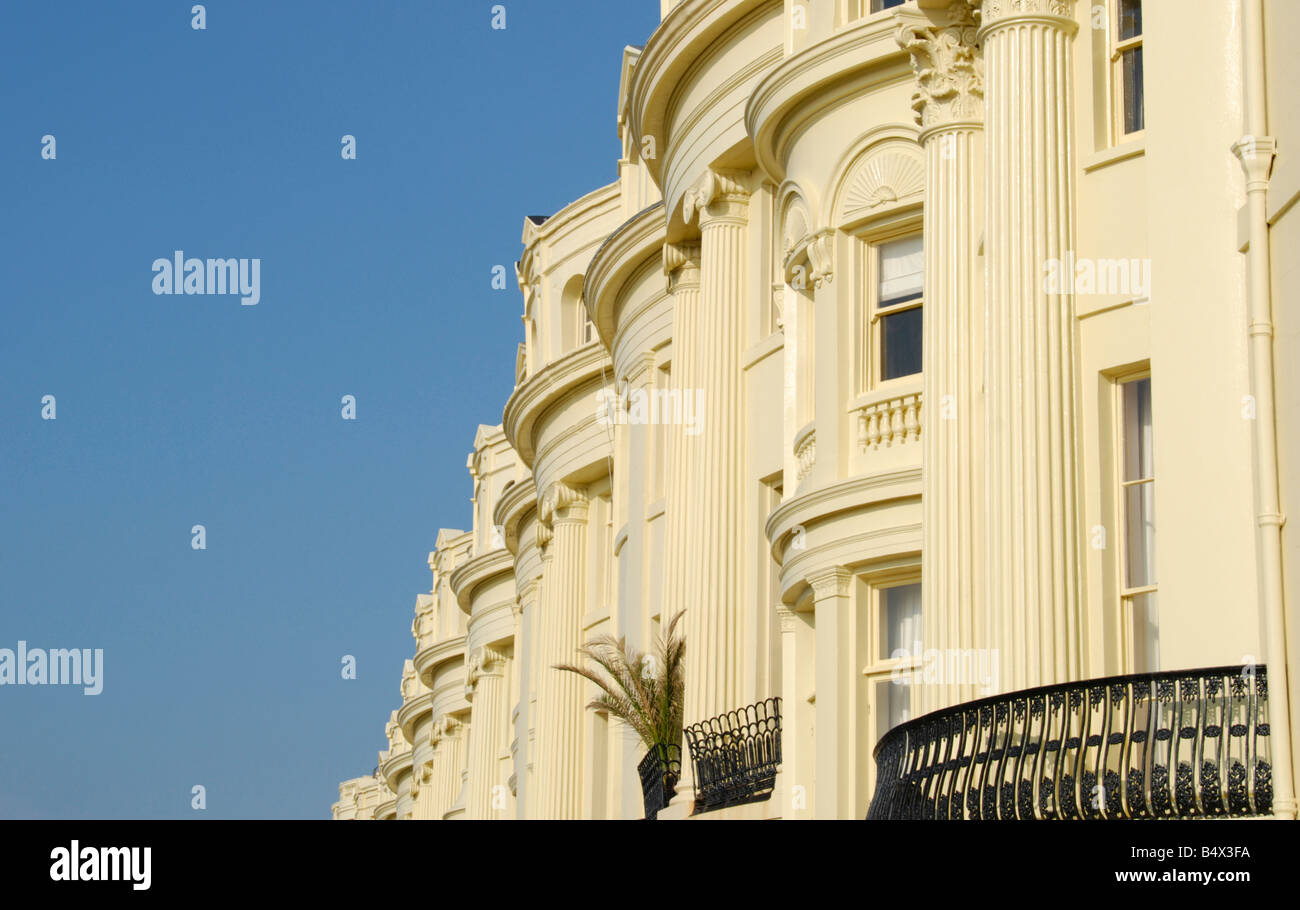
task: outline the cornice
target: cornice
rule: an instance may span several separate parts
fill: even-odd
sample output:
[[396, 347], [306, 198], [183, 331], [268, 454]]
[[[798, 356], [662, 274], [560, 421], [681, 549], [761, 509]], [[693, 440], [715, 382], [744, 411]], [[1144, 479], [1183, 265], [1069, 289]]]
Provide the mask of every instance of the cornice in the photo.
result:
[[413, 660], [416, 671], [427, 687], [434, 688], [431, 684], [434, 672], [443, 664], [449, 661], [458, 659], [463, 661], [466, 641], [465, 634], [440, 641], [427, 648], [417, 652]]
[[765, 524], [764, 531], [770, 543], [773, 558], [781, 562], [781, 546], [784, 539], [795, 527], [827, 518], [836, 514], [900, 499], [919, 497], [922, 491], [920, 466], [891, 472], [859, 475], [831, 484], [819, 487], [784, 502], [773, 511]]
[[514, 565], [513, 555], [505, 546], [468, 560], [454, 571], [449, 580], [453, 592], [461, 609], [467, 613], [471, 611], [473, 596], [477, 588], [484, 583], [503, 574], [513, 573]]
[[593, 344], [579, 348], [548, 364], [518, 387], [507, 401], [503, 415], [503, 425], [508, 439], [524, 464], [531, 469], [536, 452], [532, 435], [536, 422], [545, 410], [575, 388], [597, 377], [610, 366], [610, 357], [602, 344]]
[[604, 213], [594, 213], [593, 210], [621, 201], [621, 185], [618, 180], [591, 191], [565, 205], [549, 217], [540, 225], [533, 225], [530, 231], [532, 245], [553, 240], [555, 235], [567, 233], [579, 226], [582, 218], [591, 215], [597, 216]]
[[644, 162], [652, 179], [662, 188], [666, 145], [664, 123], [682, 78], [691, 72], [696, 61], [732, 26], [763, 7], [770, 4], [772, 0], [683, 0], [662, 21], [647, 41], [633, 70], [630, 91], [630, 118], [632, 133], [639, 143], [646, 134], [655, 137], [659, 155]]
[[[778, 183], [785, 181], [785, 159], [789, 144], [804, 125], [838, 102], [876, 87], [882, 87], [911, 76], [909, 59], [895, 39], [896, 17], [867, 18], [787, 58], [759, 82], [747, 103], [744, 117], [747, 131], [753, 143], [757, 162], [770, 179]], [[863, 80], [873, 70], [877, 71], [875, 79]]]
[[395, 815], [396, 811], [396, 796], [394, 798], [379, 804], [375, 809], [374, 815], [377, 820], [384, 820], [386, 816]]
[[405, 771], [409, 771], [413, 765], [413, 751], [409, 748], [394, 755], [390, 754], [380, 765], [380, 772], [390, 790], [397, 792], [395, 781], [396, 777]]
[[600, 247], [589, 264], [584, 282], [584, 303], [602, 341], [612, 351], [618, 327], [614, 320], [615, 303], [624, 284], [663, 244], [666, 232], [666, 224], [663, 214], [664, 203], [659, 201], [637, 213], [612, 233]]
[[408, 742], [415, 743], [414, 729], [422, 716], [432, 712], [433, 704], [433, 691], [427, 691], [409, 702], [404, 702], [397, 712], [397, 721], [402, 730], [404, 736]]

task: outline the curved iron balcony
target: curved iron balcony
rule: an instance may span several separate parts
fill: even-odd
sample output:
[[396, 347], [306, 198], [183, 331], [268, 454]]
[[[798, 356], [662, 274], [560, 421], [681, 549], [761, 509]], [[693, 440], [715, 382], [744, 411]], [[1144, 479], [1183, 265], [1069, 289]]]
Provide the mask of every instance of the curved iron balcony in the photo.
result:
[[641, 782], [646, 820], [655, 820], [659, 811], [668, 806], [676, 791], [676, 785], [680, 777], [681, 757], [680, 745], [661, 743], [649, 749], [638, 765], [638, 774]]
[[696, 792], [694, 813], [765, 800], [771, 796], [781, 757], [781, 698], [775, 697], [686, 727], [684, 731], [694, 769]]
[[1234, 666], [1113, 677], [1037, 688], [995, 696], [936, 711], [890, 729], [876, 746], [877, 786], [867, 819], [1130, 819], [1265, 815], [1271, 813], [1272, 797], [1266, 668]]

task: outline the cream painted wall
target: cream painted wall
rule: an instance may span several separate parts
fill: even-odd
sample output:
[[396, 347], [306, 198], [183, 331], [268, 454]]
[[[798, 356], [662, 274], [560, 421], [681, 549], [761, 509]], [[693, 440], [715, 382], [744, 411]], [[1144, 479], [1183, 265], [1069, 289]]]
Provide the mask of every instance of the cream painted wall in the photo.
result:
[[[666, 614], [718, 565], [670, 575], [679, 551], [737, 569], [739, 607], [726, 629], [704, 623], [717, 665], [735, 669], [741, 704], [779, 694], [785, 706], [784, 762], [772, 800], [721, 815], [746, 817], [862, 817], [874, 787], [871, 755], [880, 710], [861, 671], [882, 645], [875, 612], [883, 585], [919, 580], [926, 498], [953, 495], [934, 486], [922, 468], [942, 402], [925, 401], [923, 375], [876, 383], [871, 315], [874, 243], [922, 231], [925, 205], [947, 219], [953, 202], [925, 183], [942, 144], [926, 143], [947, 118], [974, 125], [980, 149], [1025, 140], [1023, 123], [988, 122], [982, 83], [954, 92], [917, 73], [899, 26], [951, 14], [946, 0], [868, 15], [857, 0], [661, 0], [663, 21], [643, 49], [625, 48], [620, 68], [618, 178], [541, 222], [525, 220], [518, 272], [525, 316], [525, 364], [498, 428], [481, 427], [468, 466], [476, 479], [473, 524], [468, 532], [441, 531], [432, 593], [418, 602], [416, 668], [431, 691], [427, 715], [413, 713], [418, 763], [430, 752], [440, 718], [499, 727], [501, 751], [491, 773], [508, 777], [512, 817], [537, 817], [545, 805], [581, 817], [641, 817], [641, 795], [634, 767], [644, 750], [618, 726], [586, 710], [573, 694], [548, 704], [555, 655], [607, 631], [645, 648]], [[927, 288], [926, 306], [972, 300], [981, 313], [1010, 259], [1036, 247], [1036, 231], [1071, 239], [1077, 260], [1150, 262], [1151, 286], [1049, 297], [1066, 302], [1061, 342], [1072, 350], [1074, 527], [1056, 526], [1052, 536], [1078, 540], [1080, 589], [1051, 649], [1079, 656], [1077, 671], [1086, 678], [1127, 673], [1120, 597], [1116, 379], [1148, 369], [1153, 377], [1157, 556], [1162, 670], [1232, 664], [1267, 652], [1255, 503], [1254, 425], [1242, 416], [1251, 389], [1243, 170], [1230, 149], [1243, 132], [1242, 0], [1198, 5], [1194, 17], [1183, 0], [1149, 0], [1143, 5], [1147, 129], [1133, 137], [1113, 137], [1109, 31], [1094, 27], [1094, 4], [1071, 2], [1073, 22], [1058, 24], [1073, 56], [1065, 83], [1023, 89], [1064, 114], [1069, 142], [1061, 158], [1026, 164], [1024, 185], [1055, 168], [1069, 181], [1069, 197], [1038, 208], [1069, 221], [1044, 225], [1009, 223], [1006, 237], [979, 234], [964, 288]], [[1279, 149], [1270, 186], [1277, 429], [1282, 512], [1300, 511], [1300, 73], [1284, 39], [1300, 28], [1300, 10], [1286, 0], [1265, 0], [1270, 131]], [[721, 377], [727, 390], [708, 390], [734, 411], [715, 418], [675, 462], [675, 429], [636, 423], [607, 426], [597, 418], [599, 395], [623, 390], [667, 389], [684, 375]], [[508, 654], [508, 692], [492, 718], [477, 717], [465, 696], [466, 665], [482, 647]], [[363, 778], [341, 784], [335, 817], [382, 816], [381, 795], [401, 818], [409, 803], [409, 775], [392, 774], [397, 790], [380, 793]], [[719, 460], [707, 434], [739, 414], [739, 444], [725, 467], [741, 478], [738, 522], [717, 522]], [[984, 363], [986, 335], [970, 338], [972, 411], [954, 416], [983, 432], [986, 392], [1000, 364]], [[1300, 545], [1293, 529], [1282, 529], [1293, 704]], [[1048, 681], [1035, 655], [1006, 645], [1012, 639], [973, 638], [955, 643], [968, 650], [1003, 641], [1001, 678]], [[582, 556], [556, 555], [559, 512], [577, 495]], [[992, 627], [1006, 624], [1011, 591], [990, 590], [980, 605], [954, 604]], [[700, 322], [679, 319], [675, 280], [699, 281]], [[1006, 179], [996, 160], [973, 155], [969, 179], [978, 200], [986, 181]], [[1010, 506], [983, 500], [979, 453], [969, 456], [980, 510], [977, 524]], [[720, 307], [742, 337], [732, 373], [733, 338], [708, 333]], [[571, 736], [574, 755], [542, 755], [538, 736]], [[677, 517], [687, 545], [671, 540], [673, 489], [692, 490]], [[660, 818], [684, 817], [693, 784]], [[497, 526], [509, 556], [497, 567], [490, 546]], [[1026, 294], [1041, 263], [1019, 260]], [[1059, 478], [1060, 465], [1029, 459], [1044, 479]], [[583, 314], [597, 329], [589, 345], [577, 337]], [[1020, 439], [1021, 449], [1044, 452], [1047, 440]], [[708, 476], [684, 479], [689, 465], [709, 465]], [[558, 642], [557, 616], [578, 625]]]

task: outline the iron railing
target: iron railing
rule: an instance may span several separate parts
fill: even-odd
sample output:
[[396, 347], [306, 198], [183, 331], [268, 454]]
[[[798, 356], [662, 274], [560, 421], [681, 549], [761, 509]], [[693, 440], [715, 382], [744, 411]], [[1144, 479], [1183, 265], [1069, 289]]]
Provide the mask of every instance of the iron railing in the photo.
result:
[[651, 748], [638, 765], [638, 771], [641, 782], [646, 819], [653, 820], [657, 818], [657, 813], [668, 805], [676, 792], [675, 788], [680, 776], [681, 758], [681, 746], [674, 744], [666, 744], [660, 743]]
[[1121, 676], [1043, 687], [991, 697], [937, 711], [892, 728], [876, 745], [877, 785], [867, 819], [1123, 819], [1263, 815], [1271, 813], [1272, 796], [1266, 667], [1251, 665]]
[[781, 732], [780, 697], [775, 697], [687, 727], [685, 732], [694, 771], [696, 792], [694, 812], [698, 812], [765, 800], [771, 796], [781, 756]]

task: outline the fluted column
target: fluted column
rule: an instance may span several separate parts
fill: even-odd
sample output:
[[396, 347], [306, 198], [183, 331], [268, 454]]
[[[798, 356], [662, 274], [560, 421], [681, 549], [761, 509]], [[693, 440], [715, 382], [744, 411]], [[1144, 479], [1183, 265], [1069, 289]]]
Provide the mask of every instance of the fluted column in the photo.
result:
[[1079, 678], [1080, 539], [1078, 521], [1074, 298], [1070, 288], [1055, 288], [1044, 282], [1045, 264], [1073, 250], [1072, 44], [1076, 30], [1072, 0], [972, 0], [983, 5], [980, 32], [985, 62], [986, 174], [985, 472], [988, 635], [998, 651], [1001, 687], [1006, 690]]
[[577, 649], [582, 645], [582, 622], [586, 593], [587, 496], [584, 491], [556, 482], [547, 492], [541, 504], [542, 519], [552, 524], [554, 538], [550, 545], [553, 553], [546, 577], [540, 623], [542, 641], [539, 673], [538, 733], [537, 752], [538, 818], [579, 818], [581, 813], [582, 721], [585, 682], [579, 675], [554, 669], [554, 665], [578, 661]]
[[434, 726], [431, 736], [435, 752], [434, 765], [432, 774], [434, 791], [432, 800], [431, 817], [442, 820], [452, 808], [459, 795], [463, 757], [463, 726], [457, 718], [448, 715], [441, 718]]
[[[982, 492], [981, 303], [978, 245], [983, 219], [983, 62], [976, 39], [976, 23], [970, 8], [958, 3], [937, 11], [900, 10], [897, 42], [910, 53], [916, 81], [913, 104], [926, 157], [926, 195], [924, 212], [925, 306], [923, 325], [923, 377], [922, 442], [924, 487], [923, 500], [922, 618], [924, 646], [941, 650], [984, 647], [979, 619], [983, 612], [980, 496]], [[973, 680], [944, 680], [920, 687], [918, 708], [924, 713], [975, 698]]]
[[[688, 581], [691, 552], [690, 532], [691, 484], [697, 473], [693, 463], [698, 450], [698, 436], [687, 436], [684, 423], [670, 423], [656, 430], [669, 433], [667, 468], [665, 480], [667, 502], [664, 544], [665, 558], [661, 622], [665, 624], [678, 612], [688, 607]], [[700, 294], [700, 243], [695, 241], [664, 245], [664, 268], [673, 302], [673, 349], [670, 390], [684, 408], [698, 386], [693, 373], [695, 367], [693, 346], [697, 332]]]
[[515, 624], [513, 678], [515, 706], [512, 710], [513, 718], [512, 733], [514, 740], [512, 752], [516, 818], [527, 818], [528, 773], [527, 766], [531, 756], [528, 746], [531, 688], [530, 680], [531, 664], [528, 651], [532, 644], [539, 579], [534, 578], [525, 583], [519, 590], [514, 616]]
[[[711, 171], [687, 193], [683, 203], [685, 220], [690, 223], [698, 212], [701, 235], [699, 305], [693, 333], [686, 326], [691, 362], [689, 378], [702, 393], [701, 432], [687, 447], [696, 449], [687, 459], [686, 527], [684, 538], [689, 556], [684, 572], [685, 636], [685, 721], [688, 725], [740, 707], [743, 567], [745, 533], [743, 387], [744, 316], [746, 295], [746, 235], [749, 193], [745, 174], [729, 171]], [[686, 757], [675, 803], [684, 804], [694, 800], [693, 767]]]
[[472, 819], [493, 819], [502, 817], [502, 811], [493, 808], [494, 789], [505, 784], [497, 779], [502, 735], [506, 721], [503, 714], [505, 701], [504, 655], [489, 647], [479, 648], [472, 656], [467, 673], [467, 689], [471, 690], [472, 722], [468, 746], [468, 779], [467, 816]]

